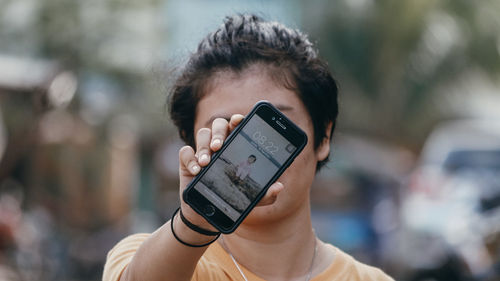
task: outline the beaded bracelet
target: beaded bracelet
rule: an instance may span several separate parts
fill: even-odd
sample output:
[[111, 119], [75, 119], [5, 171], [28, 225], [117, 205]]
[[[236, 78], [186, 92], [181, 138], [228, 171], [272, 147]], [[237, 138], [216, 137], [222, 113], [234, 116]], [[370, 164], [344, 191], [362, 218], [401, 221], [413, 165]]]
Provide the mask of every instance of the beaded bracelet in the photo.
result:
[[198, 247], [203, 247], [207, 246], [211, 244], [217, 240], [221, 234], [222, 233], [218, 233], [214, 239], [206, 243], [198, 245], [196, 244], [191, 244], [184, 241], [179, 238], [175, 232], [174, 229], [173, 223], [175, 216], [180, 209], [180, 206], [173, 214], [170, 222], [171, 228], [172, 233], [176, 240], [182, 244], [189, 247], [200, 248]]

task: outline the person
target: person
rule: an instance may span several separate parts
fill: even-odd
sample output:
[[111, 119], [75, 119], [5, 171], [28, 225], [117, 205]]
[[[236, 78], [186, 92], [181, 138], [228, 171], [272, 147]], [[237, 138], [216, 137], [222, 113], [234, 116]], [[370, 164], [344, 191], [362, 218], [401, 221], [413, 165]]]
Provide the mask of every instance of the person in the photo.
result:
[[246, 160], [239, 163], [236, 168], [236, 177], [240, 180], [238, 181], [243, 182], [246, 177], [251, 173], [251, 165], [256, 162], [257, 159], [255, 155], [251, 154]]
[[180, 199], [180, 212], [174, 213], [173, 218], [151, 234], [134, 234], [120, 241], [108, 254], [103, 275], [103, 281], [156, 280], [194, 280], [201, 281], [224, 280], [311, 280], [315, 281], [334, 280], [393, 280], [379, 269], [361, 263], [338, 248], [317, 238], [311, 224], [310, 189], [316, 173], [329, 159], [330, 142], [338, 113], [337, 95], [338, 87], [325, 62], [321, 60], [305, 34], [276, 22], [266, 21], [255, 15], [239, 14], [226, 18], [222, 26], [202, 40], [174, 84], [169, 97], [170, 115], [186, 145], [179, 150], [180, 194], [198, 171], [209, 163], [211, 154], [219, 150], [224, 140], [257, 102], [263, 99], [271, 102], [307, 133], [309, 142], [285, 172], [269, 189], [259, 204], [232, 234], [216, 236], [216, 229]]

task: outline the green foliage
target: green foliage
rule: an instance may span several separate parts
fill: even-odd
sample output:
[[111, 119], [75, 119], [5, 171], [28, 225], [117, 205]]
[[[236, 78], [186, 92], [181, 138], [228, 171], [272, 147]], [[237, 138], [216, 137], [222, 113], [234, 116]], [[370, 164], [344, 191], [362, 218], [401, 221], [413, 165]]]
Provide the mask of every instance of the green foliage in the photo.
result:
[[446, 1], [428, 0], [384, 0], [374, 1], [366, 0], [352, 1], [346, 0], [327, 3], [318, 0], [314, 5], [305, 5], [305, 18], [317, 19], [321, 22], [306, 22], [314, 38], [320, 38], [319, 47], [323, 57], [327, 58], [341, 85], [342, 121], [345, 127], [379, 135], [417, 148], [432, 125], [439, 120], [450, 116], [445, 116], [441, 99], [446, 93], [445, 89], [458, 81], [473, 70], [483, 73], [492, 80], [497, 81], [500, 70], [499, 40], [500, 20], [500, 3], [494, 0], [484, 1], [450, 0]]

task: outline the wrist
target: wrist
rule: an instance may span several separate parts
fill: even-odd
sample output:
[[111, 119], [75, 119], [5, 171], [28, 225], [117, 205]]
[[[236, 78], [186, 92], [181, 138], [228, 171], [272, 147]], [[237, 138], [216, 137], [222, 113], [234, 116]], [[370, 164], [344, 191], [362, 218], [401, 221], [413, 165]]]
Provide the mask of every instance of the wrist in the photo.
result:
[[212, 243], [216, 241], [220, 234], [212, 235], [206, 235], [198, 232], [194, 230], [184, 223], [181, 219], [179, 210], [178, 212], [177, 210], [171, 220], [171, 231], [175, 238], [181, 243], [187, 246], [194, 247], [200, 247], [207, 246]]
[[182, 222], [192, 230], [198, 233], [209, 236], [216, 236], [220, 234], [222, 232], [218, 231], [214, 231], [204, 228], [192, 223], [183, 215], [182, 208], [179, 208], [179, 214]]
[[188, 221], [187, 225], [191, 224], [210, 232], [220, 232], [216, 228], [209, 223], [205, 218], [192, 209], [189, 205], [185, 204], [181, 204], [181, 207], [179, 213], [182, 213], [183, 217]]

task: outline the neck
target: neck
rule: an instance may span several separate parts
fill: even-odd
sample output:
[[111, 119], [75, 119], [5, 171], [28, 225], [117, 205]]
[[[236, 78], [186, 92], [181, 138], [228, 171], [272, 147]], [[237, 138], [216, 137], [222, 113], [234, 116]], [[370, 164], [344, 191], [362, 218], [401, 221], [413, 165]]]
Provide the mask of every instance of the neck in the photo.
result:
[[312, 258], [314, 254], [315, 242], [316, 237], [312, 229], [310, 217], [310, 209], [309, 204], [304, 204], [297, 212], [282, 219], [268, 223], [246, 225], [242, 224], [234, 234], [224, 236], [223, 247], [234, 256], [238, 263], [265, 280], [304, 280], [310, 271]]

